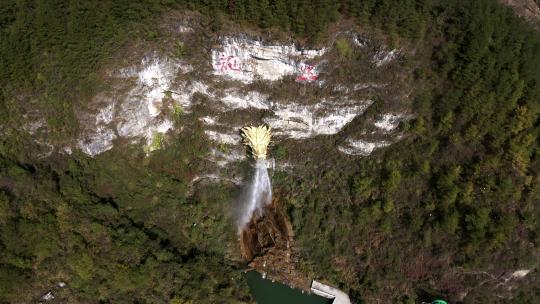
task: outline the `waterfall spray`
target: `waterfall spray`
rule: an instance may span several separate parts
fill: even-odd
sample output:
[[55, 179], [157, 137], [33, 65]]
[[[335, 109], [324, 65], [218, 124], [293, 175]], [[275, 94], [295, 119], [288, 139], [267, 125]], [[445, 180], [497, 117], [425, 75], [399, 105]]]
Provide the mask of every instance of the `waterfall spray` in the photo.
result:
[[264, 206], [270, 204], [272, 199], [272, 190], [271, 183], [267, 168], [266, 162], [267, 148], [271, 140], [271, 128], [265, 125], [256, 127], [244, 127], [242, 130], [242, 135], [244, 139], [244, 144], [250, 148], [252, 155], [256, 160], [255, 173], [252, 180], [247, 189], [247, 194], [242, 203], [237, 223], [240, 233], [250, 221], [254, 214], [258, 212], [262, 212]]

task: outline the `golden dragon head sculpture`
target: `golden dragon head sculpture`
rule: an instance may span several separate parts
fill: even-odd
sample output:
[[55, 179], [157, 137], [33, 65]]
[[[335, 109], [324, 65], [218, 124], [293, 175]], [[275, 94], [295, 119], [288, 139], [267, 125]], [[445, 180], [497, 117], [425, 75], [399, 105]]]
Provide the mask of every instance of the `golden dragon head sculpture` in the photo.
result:
[[255, 159], [266, 159], [267, 153], [267, 149], [272, 137], [271, 130], [270, 126], [264, 125], [256, 126], [248, 126], [241, 129], [244, 144], [250, 147], [252, 155]]

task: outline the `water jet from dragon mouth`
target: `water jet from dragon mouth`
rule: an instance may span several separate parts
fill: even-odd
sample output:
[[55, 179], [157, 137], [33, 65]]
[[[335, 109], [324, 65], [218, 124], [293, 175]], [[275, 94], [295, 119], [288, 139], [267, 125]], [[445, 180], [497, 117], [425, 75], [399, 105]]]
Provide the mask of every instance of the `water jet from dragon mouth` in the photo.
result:
[[240, 200], [237, 215], [237, 225], [240, 233], [249, 223], [256, 212], [260, 213], [263, 211], [263, 207], [270, 204], [272, 200], [272, 188], [270, 178], [268, 174], [266, 159], [267, 152], [267, 148], [271, 140], [271, 128], [265, 125], [256, 127], [244, 127], [242, 130], [242, 135], [244, 139], [244, 144], [248, 146], [251, 150], [252, 155], [256, 160], [255, 172], [251, 181], [248, 186], [244, 195]]
[[266, 164], [265, 159], [258, 159], [255, 168], [255, 173], [247, 189], [247, 191], [241, 202], [238, 215], [237, 222], [239, 233], [249, 224], [254, 214], [263, 212], [264, 207], [270, 204], [272, 199], [272, 190], [271, 183]]

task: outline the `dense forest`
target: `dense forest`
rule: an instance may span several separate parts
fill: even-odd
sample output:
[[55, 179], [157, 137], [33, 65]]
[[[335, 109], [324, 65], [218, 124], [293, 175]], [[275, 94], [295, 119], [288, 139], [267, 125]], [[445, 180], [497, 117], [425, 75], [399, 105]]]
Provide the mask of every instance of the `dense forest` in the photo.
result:
[[[383, 32], [393, 44], [405, 41], [416, 46], [416, 54], [407, 59], [419, 84], [414, 97], [415, 118], [399, 127], [408, 134], [400, 143], [370, 157], [326, 159], [316, 169], [307, 169], [304, 179], [282, 173], [274, 177], [275, 188], [290, 194], [287, 207], [302, 254], [306, 272], [324, 274], [358, 302], [378, 294], [387, 294], [397, 302], [412, 303], [419, 297], [413, 290], [428, 287], [430, 281], [444, 282], [434, 294], [453, 294], [459, 282], [443, 269], [484, 269], [496, 263], [501, 270], [538, 267], [540, 179], [540, 34], [495, 0], [458, 1], [414, 0], [313, 1], [255, 0], [189, 1], [162, 0], [130, 1], [5, 0], [0, 2], [0, 231], [0, 303], [29, 303], [59, 281], [69, 282], [71, 302], [98, 303], [229, 303], [249, 301], [247, 286], [236, 263], [226, 260], [236, 233], [217, 202], [231, 200], [234, 195], [226, 184], [189, 195], [188, 181], [203, 164], [207, 145], [195, 126], [149, 157], [135, 147], [105, 154], [96, 160], [76, 151], [71, 156], [57, 155], [44, 159], [36, 156], [37, 146], [19, 124], [28, 108], [38, 109], [46, 116], [52, 142], [77, 133], [78, 127], [72, 107], [81, 104], [99, 90], [101, 66], [130, 39], [156, 39], [155, 19], [168, 10], [193, 10], [207, 16], [209, 30], [219, 31], [225, 21], [289, 33], [311, 45], [325, 40], [329, 26], [344, 18]], [[540, 294], [531, 286], [508, 303], [533, 303]], [[480, 288], [464, 300], [475, 304], [484, 299], [505, 302]], [[205, 229], [192, 227], [196, 220]], [[316, 235], [310, 233], [314, 226], [320, 230]], [[340, 262], [326, 257], [341, 256]]]

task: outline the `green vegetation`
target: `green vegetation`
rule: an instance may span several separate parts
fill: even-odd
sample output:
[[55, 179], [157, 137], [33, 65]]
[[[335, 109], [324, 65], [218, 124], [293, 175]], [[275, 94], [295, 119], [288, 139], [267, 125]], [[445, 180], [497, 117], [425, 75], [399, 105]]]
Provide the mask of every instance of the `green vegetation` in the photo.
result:
[[152, 139], [152, 141], [148, 149], [150, 151], [162, 149], [164, 146], [164, 137], [163, 133], [154, 133]]
[[[77, 131], [77, 123], [72, 109], [75, 99], [79, 105], [93, 95], [100, 84], [100, 76], [96, 73], [100, 67], [120, 45], [129, 39], [136, 37], [136, 31], [142, 31], [150, 25], [145, 22], [163, 6], [154, 1], [76, 1], [54, 0], [49, 1], [7, 0], [0, 3], [0, 86], [5, 95], [14, 98], [15, 108], [26, 108], [31, 101], [35, 109], [46, 115], [48, 127], [52, 130], [51, 137], [62, 138]], [[1, 122], [13, 122], [19, 119], [12, 106], [2, 102], [0, 106], [1, 112], [6, 114], [0, 117]]]
[[[35, 162], [30, 165], [13, 153], [3, 153], [0, 165], [2, 181], [0, 185], [0, 290], [1, 302], [30, 302], [61, 281], [68, 282], [68, 288], [63, 296], [70, 302], [80, 301], [121, 303], [182, 301], [189, 303], [218, 302], [225, 298], [246, 299], [247, 287], [240, 272], [233, 270], [233, 265], [227, 263], [226, 250], [221, 244], [234, 242], [235, 230], [217, 202], [230, 200], [231, 189], [205, 191], [205, 196], [196, 195], [190, 200], [186, 200], [187, 180], [203, 162], [204, 143], [193, 139], [202, 139], [201, 134], [193, 133], [184, 138], [176, 138], [173, 145], [165, 145], [146, 159], [141, 149], [104, 155], [98, 162], [80, 155], [69, 159], [58, 159], [52, 163]], [[4, 151], [10, 144], [2, 141], [0, 148]]]
[[178, 41], [175, 46], [175, 51], [174, 49], [173, 57], [179, 58], [183, 57], [186, 53], [186, 47], [183, 42], [179, 41]]
[[[208, 15], [216, 31], [224, 19], [288, 31], [315, 42], [323, 40], [332, 21], [351, 16], [360, 24], [382, 29], [396, 43], [407, 41], [416, 45], [417, 54], [407, 59], [419, 84], [415, 100], [416, 117], [404, 126], [408, 135], [398, 144], [368, 158], [322, 157], [316, 168], [306, 168], [301, 179], [279, 171], [274, 177], [277, 186], [286, 197], [304, 269], [338, 284], [358, 300], [382, 295], [403, 302], [418, 298], [414, 291], [437, 282], [441, 294], [452, 294], [461, 277], [445, 274], [451, 270], [486, 269], [496, 263], [499, 270], [531, 267], [539, 242], [540, 160], [539, 139], [540, 89], [540, 35], [494, 0], [456, 1], [401, 1], [379, 0], [353, 1], [64, 1], [6, 1], [0, 2], [0, 118], [3, 134], [0, 143], [0, 302], [32, 302], [60, 280], [70, 284], [63, 295], [69, 302], [118, 303], [215, 303], [248, 300], [246, 283], [229, 256], [236, 237], [222, 206], [234, 196], [232, 187], [223, 185], [190, 193], [188, 182], [203, 166], [207, 146], [196, 126], [166, 141], [157, 136], [152, 143], [160, 147], [147, 158], [141, 149], [112, 150], [94, 160], [80, 154], [37, 159], [35, 145], [25, 132], [16, 131], [23, 112], [34, 107], [47, 117], [52, 140], [77, 132], [73, 107], [94, 95], [100, 85], [99, 68], [129, 39], [155, 39], [158, 33], [149, 22], [166, 8], [190, 8]], [[356, 61], [347, 40], [338, 40], [335, 45], [342, 60]], [[479, 298], [503, 301], [478, 289], [465, 300], [477, 303]], [[277, 158], [293, 158], [287, 146], [274, 148]], [[518, 301], [532, 304], [534, 293], [521, 292]], [[174, 51], [181, 57], [185, 52], [185, 46], [179, 43]], [[179, 124], [182, 108], [173, 108]]]
[[[344, 160], [327, 161], [328, 174], [321, 175], [320, 168], [303, 179], [309, 181], [308, 191], [291, 177], [280, 182], [286, 193], [294, 193], [295, 207], [291, 215], [298, 231], [296, 235], [316, 274], [334, 272], [333, 280], [351, 288], [351, 295], [360, 290], [363, 297], [378, 297], [389, 286], [394, 286], [394, 298], [403, 293], [415, 298], [414, 289], [430, 286], [429, 281], [444, 282], [448, 289], [440, 291], [452, 294], [460, 283], [460, 277], [445, 274], [454, 270], [488, 269], [496, 262], [499, 270], [533, 267], [539, 241], [538, 204], [540, 189], [539, 115], [540, 111], [540, 36], [508, 9], [492, 1], [446, 2], [440, 6], [434, 6], [427, 16], [421, 8], [410, 8], [410, 15], [426, 15], [422, 22], [437, 26], [425, 38], [428, 42], [444, 36], [445, 42], [432, 44], [433, 51], [408, 59], [423, 70], [419, 82], [426, 86], [415, 98], [415, 110], [419, 114], [410, 124], [411, 136], [383, 154], [364, 159], [352, 166], [357, 174], [337, 173], [332, 170], [351, 171]], [[482, 296], [471, 293], [466, 300], [475, 304]], [[345, 259], [347, 263], [335, 271], [337, 259]], [[371, 12], [371, 18], [377, 19], [379, 14]], [[318, 233], [313, 235], [313, 227], [317, 227]], [[334, 170], [333, 164], [343, 162]], [[425, 61], [426, 55], [433, 60]]]
[[341, 38], [337, 40], [335, 45], [339, 55], [342, 58], [349, 58], [353, 55], [353, 51], [350, 45], [348, 40], [344, 38]]

